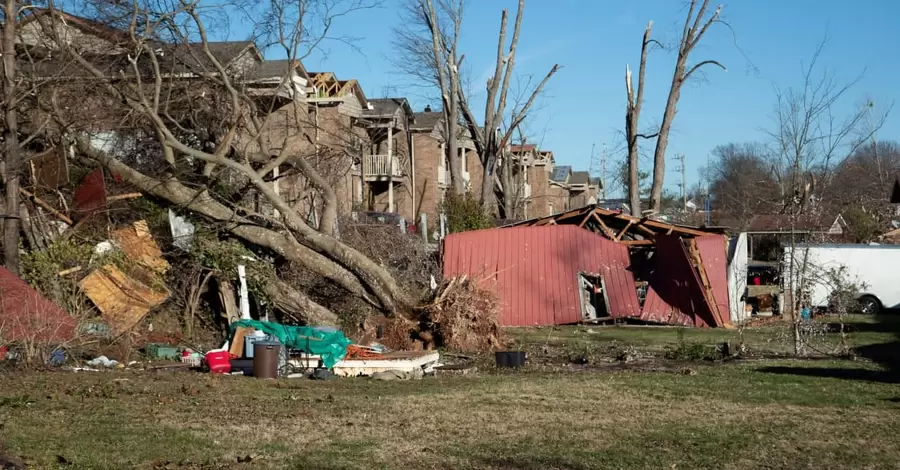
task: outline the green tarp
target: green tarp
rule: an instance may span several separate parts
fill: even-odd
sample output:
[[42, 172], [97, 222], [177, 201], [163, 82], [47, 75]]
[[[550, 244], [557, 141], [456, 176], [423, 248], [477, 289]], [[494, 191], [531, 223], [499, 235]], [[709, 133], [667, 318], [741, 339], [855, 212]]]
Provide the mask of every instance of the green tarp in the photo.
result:
[[320, 356], [325, 367], [330, 369], [346, 356], [347, 348], [352, 342], [339, 331], [322, 331], [311, 327], [301, 326], [288, 326], [277, 323], [252, 320], [240, 320], [231, 325], [232, 334], [237, 327], [245, 327], [254, 328], [277, 338], [288, 347], [308, 353]]

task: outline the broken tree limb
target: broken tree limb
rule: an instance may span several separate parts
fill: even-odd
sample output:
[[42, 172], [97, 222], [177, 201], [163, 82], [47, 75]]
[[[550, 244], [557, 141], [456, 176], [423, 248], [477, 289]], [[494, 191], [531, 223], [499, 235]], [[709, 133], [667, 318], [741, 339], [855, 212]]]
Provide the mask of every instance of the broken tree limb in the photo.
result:
[[340, 321], [336, 314], [311, 299], [305, 294], [280, 280], [267, 283], [266, 290], [276, 308], [310, 325], [321, 326], [338, 326]]
[[62, 221], [71, 226], [74, 224], [73, 220], [64, 214], [59, 211], [49, 204], [33, 194], [23, 188], [19, 188], [19, 192], [23, 195], [27, 197], [32, 199], [36, 204], [42, 207], [48, 211]]
[[82, 266], [77, 266], [75, 267], [63, 270], [59, 272], [58, 271], [58, 276], [63, 277], [73, 273], [83, 270]]
[[138, 192], [133, 193], [129, 193], [117, 195], [109, 196], [106, 199], [107, 202], [139, 198], [143, 196], [143, 194]]

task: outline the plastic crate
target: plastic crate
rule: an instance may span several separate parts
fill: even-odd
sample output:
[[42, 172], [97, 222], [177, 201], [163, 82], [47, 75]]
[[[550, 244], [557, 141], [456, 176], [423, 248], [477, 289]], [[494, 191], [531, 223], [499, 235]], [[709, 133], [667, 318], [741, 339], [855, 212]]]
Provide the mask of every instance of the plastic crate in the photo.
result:
[[201, 367], [201, 362], [202, 356], [198, 355], [191, 354], [191, 355], [181, 357], [181, 362], [187, 364], [188, 364], [192, 367]]
[[176, 347], [164, 344], [151, 343], [146, 346], [146, 350], [148, 355], [153, 358], [166, 359], [175, 359], [179, 357], [178, 350]]

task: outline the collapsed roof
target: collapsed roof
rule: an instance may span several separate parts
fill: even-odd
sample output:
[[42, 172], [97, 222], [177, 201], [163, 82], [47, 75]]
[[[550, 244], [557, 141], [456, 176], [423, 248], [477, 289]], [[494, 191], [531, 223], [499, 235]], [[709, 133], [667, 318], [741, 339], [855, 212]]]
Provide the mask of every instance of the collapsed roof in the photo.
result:
[[714, 234], [724, 234], [724, 228], [696, 227], [668, 223], [647, 218], [641, 218], [626, 214], [621, 211], [604, 209], [592, 204], [584, 207], [546, 217], [533, 219], [516, 223], [509, 226], [576, 225], [598, 234], [612, 241], [629, 245], [652, 245], [658, 235], [675, 235], [691, 238]]

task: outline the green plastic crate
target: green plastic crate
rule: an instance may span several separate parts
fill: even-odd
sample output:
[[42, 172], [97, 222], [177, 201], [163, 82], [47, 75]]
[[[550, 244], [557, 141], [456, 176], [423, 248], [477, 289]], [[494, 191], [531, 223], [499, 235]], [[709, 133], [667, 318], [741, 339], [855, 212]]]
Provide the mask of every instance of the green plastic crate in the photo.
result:
[[153, 358], [166, 359], [178, 359], [179, 355], [176, 347], [164, 344], [159, 344], [153, 343], [146, 346], [147, 355]]

